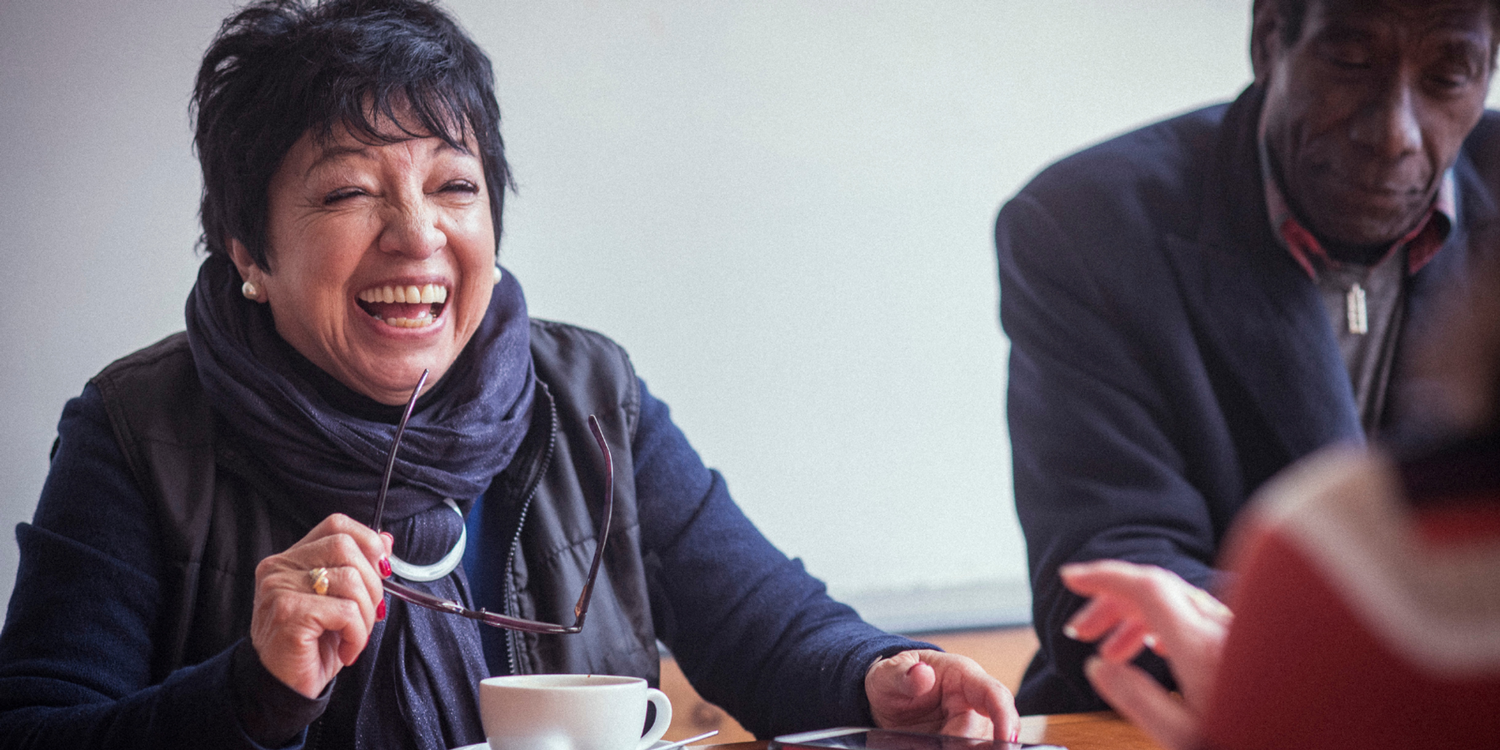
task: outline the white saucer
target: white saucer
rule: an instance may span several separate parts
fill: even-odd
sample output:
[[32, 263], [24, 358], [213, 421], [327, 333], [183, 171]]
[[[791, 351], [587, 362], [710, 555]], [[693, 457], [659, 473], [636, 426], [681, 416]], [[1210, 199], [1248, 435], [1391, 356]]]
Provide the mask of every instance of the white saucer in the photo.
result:
[[[487, 741], [454, 749], [455, 750], [489, 750], [489, 745]], [[647, 750], [654, 750], [661, 747], [672, 744], [665, 740], [658, 740]]]

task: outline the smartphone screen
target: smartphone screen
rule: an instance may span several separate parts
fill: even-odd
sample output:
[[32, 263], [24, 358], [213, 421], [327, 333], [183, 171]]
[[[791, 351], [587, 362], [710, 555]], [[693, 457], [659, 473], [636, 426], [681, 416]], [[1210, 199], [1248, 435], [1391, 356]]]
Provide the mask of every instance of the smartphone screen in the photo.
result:
[[847, 750], [1018, 750], [1022, 748], [1057, 748], [1051, 745], [1019, 744], [998, 740], [982, 740], [944, 735], [861, 728], [845, 728], [788, 735], [776, 738], [768, 745], [771, 750], [778, 748], [805, 748], [816, 750], [831, 748]]

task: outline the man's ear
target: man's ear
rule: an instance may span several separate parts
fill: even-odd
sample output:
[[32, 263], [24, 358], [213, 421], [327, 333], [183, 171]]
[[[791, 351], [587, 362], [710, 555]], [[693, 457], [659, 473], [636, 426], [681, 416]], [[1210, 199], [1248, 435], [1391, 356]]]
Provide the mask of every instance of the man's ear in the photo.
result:
[[[227, 244], [230, 257], [245, 284], [245, 297], [263, 303], [268, 301], [266, 280], [267, 272], [254, 262], [246, 247], [237, 239], [231, 238]], [[252, 296], [248, 291], [254, 289], [256, 293]]]
[[1250, 55], [1255, 83], [1262, 87], [1266, 85], [1275, 55], [1280, 51], [1282, 26], [1277, 0], [1255, 0], [1252, 9], [1252, 23], [1250, 43]]

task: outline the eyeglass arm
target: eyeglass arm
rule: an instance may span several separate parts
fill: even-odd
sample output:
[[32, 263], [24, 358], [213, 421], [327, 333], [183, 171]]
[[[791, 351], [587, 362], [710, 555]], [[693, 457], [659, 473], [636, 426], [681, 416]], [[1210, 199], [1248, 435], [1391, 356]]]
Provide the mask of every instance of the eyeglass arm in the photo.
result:
[[588, 423], [603, 456], [605, 465], [605, 490], [603, 514], [596, 542], [596, 548], [585, 585], [575, 606], [575, 627], [581, 628], [583, 623], [601, 562], [606, 540], [611, 528], [613, 505], [613, 467], [612, 454], [596, 417], [591, 414], [588, 418]]

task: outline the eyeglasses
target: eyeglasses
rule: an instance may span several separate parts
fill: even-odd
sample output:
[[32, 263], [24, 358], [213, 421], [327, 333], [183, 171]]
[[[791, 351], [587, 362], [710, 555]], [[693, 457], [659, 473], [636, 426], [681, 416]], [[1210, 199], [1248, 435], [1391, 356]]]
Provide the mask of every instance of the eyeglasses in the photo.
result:
[[[467, 618], [491, 626], [541, 634], [577, 634], [582, 629], [604, 550], [613, 510], [613, 466], [611, 454], [595, 415], [588, 415], [589, 426], [605, 460], [604, 508], [597, 536], [597, 544], [588, 575], [575, 608], [575, 620], [571, 627], [493, 613], [483, 609], [471, 610], [454, 600], [441, 598], [388, 579], [383, 579], [383, 587], [390, 595], [414, 605]], [[375, 515], [370, 527], [379, 533], [385, 500], [398, 448], [407, 423], [429, 372], [424, 370], [407, 404], [398, 425], [388, 458], [376, 504]]]

